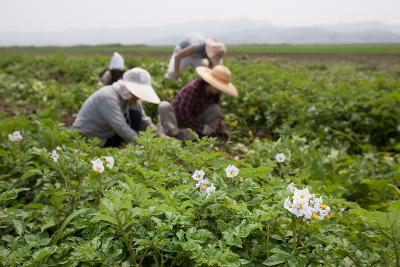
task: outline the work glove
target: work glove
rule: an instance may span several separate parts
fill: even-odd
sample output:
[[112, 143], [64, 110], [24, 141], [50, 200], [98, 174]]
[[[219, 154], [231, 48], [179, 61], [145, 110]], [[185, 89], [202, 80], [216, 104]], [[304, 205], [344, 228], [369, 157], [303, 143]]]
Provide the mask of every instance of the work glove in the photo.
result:
[[191, 134], [187, 129], [179, 129], [178, 133], [175, 135], [171, 137], [173, 137], [179, 140], [183, 141], [190, 140], [195, 141], [196, 139], [196, 137]]

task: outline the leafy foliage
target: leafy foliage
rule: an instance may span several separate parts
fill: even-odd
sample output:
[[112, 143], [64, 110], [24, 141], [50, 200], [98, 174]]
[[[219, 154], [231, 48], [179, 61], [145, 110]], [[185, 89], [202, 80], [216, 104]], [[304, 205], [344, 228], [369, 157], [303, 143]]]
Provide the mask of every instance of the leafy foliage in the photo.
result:
[[[108, 60], [104, 57], [78, 57], [1, 55], [0, 60], [0, 91], [8, 112], [15, 111], [16, 116], [0, 114], [0, 261], [2, 266], [239, 266], [365, 266], [374, 265], [399, 266], [399, 210], [400, 159], [397, 154], [399, 147], [399, 79], [390, 67], [383, 69], [362, 69], [353, 64], [314, 65], [310, 64], [294, 65], [282, 63], [254, 62], [244, 67], [240, 61], [227, 61], [242, 96], [238, 99], [223, 98], [223, 108], [228, 124], [237, 138], [226, 143], [210, 139], [181, 143], [177, 140], [155, 137], [149, 131], [143, 132], [137, 140], [123, 149], [99, 149], [96, 140], [86, 140], [57, 121], [77, 112], [83, 100], [96, 89], [98, 75]], [[282, 206], [289, 194], [285, 189], [292, 181], [300, 188], [308, 187], [318, 195], [325, 195], [332, 212], [330, 221], [298, 222], [293, 233], [293, 218]], [[163, 99], [171, 99], [182, 83], [196, 76], [188, 70], [180, 81], [161, 81], [167, 65], [151, 59], [127, 60], [128, 66], [141, 65], [153, 74], [155, 87]], [[192, 177], [193, 171], [201, 169], [217, 191], [208, 195], [198, 190]], [[91, 170], [91, 161], [105, 156], [114, 156], [115, 165], [101, 173]], [[229, 164], [239, 168], [239, 175], [227, 178], [225, 170]], [[18, 142], [11, 142], [7, 136], [18, 129], [24, 138]], [[286, 155], [285, 162], [277, 162], [275, 157], [279, 152]], [[54, 149], [60, 157], [55, 163], [49, 156]], [[22, 107], [33, 106], [37, 113], [23, 112]], [[147, 105], [148, 113], [155, 116], [155, 108]]]

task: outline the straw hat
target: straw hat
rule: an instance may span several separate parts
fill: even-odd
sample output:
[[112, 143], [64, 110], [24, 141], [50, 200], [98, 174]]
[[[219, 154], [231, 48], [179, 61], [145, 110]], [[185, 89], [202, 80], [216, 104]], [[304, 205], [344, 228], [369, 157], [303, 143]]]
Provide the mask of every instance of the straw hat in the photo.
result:
[[112, 70], [112, 69], [125, 70], [125, 66], [123, 57], [118, 52], [114, 52], [109, 65], [109, 69]]
[[212, 86], [217, 89], [228, 95], [236, 97], [238, 96], [238, 92], [235, 86], [230, 82], [231, 80], [231, 74], [230, 70], [226, 67], [222, 65], [216, 65], [212, 70], [206, 67], [201, 66], [196, 68], [197, 73], [201, 76], [200, 77]]
[[207, 55], [210, 59], [212, 62], [212, 63], [214, 66], [222, 64], [222, 58], [227, 52], [226, 48], [224, 44], [220, 42], [216, 42], [215, 40], [211, 38], [207, 38], [205, 41], [205, 50]]
[[160, 100], [156, 93], [151, 84], [151, 77], [149, 73], [145, 70], [137, 67], [127, 71], [123, 74], [123, 78], [120, 82], [125, 85], [130, 92], [137, 97], [142, 100], [152, 103], [156, 104], [160, 103]]

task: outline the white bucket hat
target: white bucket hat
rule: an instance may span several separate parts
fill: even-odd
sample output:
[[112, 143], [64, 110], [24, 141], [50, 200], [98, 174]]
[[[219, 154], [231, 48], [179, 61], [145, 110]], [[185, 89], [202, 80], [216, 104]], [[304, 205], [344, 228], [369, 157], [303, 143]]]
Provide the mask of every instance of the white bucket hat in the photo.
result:
[[160, 99], [153, 88], [151, 84], [151, 77], [149, 72], [141, 68], [137, 67], [129, 70], [124, 73], [123, 77], [120, 81], [131, 93], [140, 99], [144, 101], [156, 104], [160, 103]]
[[210, 59], [213, 66], [220, 65], [222, 64], [222, 58], [227, 52], [226, 48], [224, 44], [220, 42], [218, 42], [211, 38], [207, 38], [205, 41], [205, 50], [207, 55]]
[[122, 55], [117, 52], [114, 52], [109, 65], [109, 69], [125, 70], [125, 66], [123, 57], [122, 56]]
[[236, 97], [238, 96], [238, 92], [236, 88], [231, 82], [231, 71], [226, 67], [222, 65], [217, 65], [219, 66], [216, 66], [212, 69], [202, 66], [197, 67], [196, 70], [200, 77], [212, 86], [217, 89], [228, 95]]

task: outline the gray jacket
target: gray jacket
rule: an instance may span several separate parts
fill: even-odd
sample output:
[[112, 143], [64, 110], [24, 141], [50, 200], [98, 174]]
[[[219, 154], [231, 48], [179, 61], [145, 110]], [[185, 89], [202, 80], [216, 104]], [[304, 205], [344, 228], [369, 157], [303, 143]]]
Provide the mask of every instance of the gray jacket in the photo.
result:
[[141, 124], [143, 128], [151, 127], [153, 131], [157, 131], [150, 118], [145, 113], [142, 106], [139, 102], [133, 105], [129, 105], [128, 101], [124, 100], [115, 89], [112, 85], [108, 86], [105, 86], [93, 93], [84, 103], [79, 112], [78, 116], [72, 126], [72, 128], [84, 135], [90, 137], [99, 137], [105, 143], [106, 140], [117, 134], [128, 143], [139, 134], [129, 126], [124, 116], [130, 108], [136, 108], [140, 110], [142, 114], [142, 120]]

